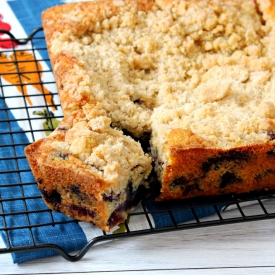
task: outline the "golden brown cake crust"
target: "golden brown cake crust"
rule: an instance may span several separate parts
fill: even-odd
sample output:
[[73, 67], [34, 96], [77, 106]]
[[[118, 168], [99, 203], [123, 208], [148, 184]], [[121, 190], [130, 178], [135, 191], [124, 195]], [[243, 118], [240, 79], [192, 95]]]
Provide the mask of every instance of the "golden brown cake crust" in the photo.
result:
[[[163, 200], [209, 196], [246, 193], [252, 191], [257, 191], [274, 189], [275, 175], [275, 142], [271, 141], [266, 143], [227, 149], [223, 149], [211, 147], [202, 140], [191, 133], [187, 133], [180, 130], [171, 132], [169, 139], [170, 143], [166, 149], [169, 153], [169, 163], [166, 164], [164, 171], [162, 183], [161, 193], [157, 200]], [[189, 136], [187, 143], [181, 140], [183, 136]]]
[[[93, 102], [93, 101], [83, 93], [79, 98], [70, 97], [68, 94], [64, 89], [61, 81], [68, 77], [68, 71], [72, 70], [76, 64], [79, 67], [83, 67], [79, 63], [75, 57], [69, 56], [64, 53], [63, 53], [56, 56], [51, 59], [53, 66], [58, 66], [58, 70], [55, 70], [55, 78], [58, 89], [58, 91], [62, 108], [65, 115], [82, 108], [81, 107], [86, 104], [86, 103]], [[65, 111], [70, 109], [70, 112]]]

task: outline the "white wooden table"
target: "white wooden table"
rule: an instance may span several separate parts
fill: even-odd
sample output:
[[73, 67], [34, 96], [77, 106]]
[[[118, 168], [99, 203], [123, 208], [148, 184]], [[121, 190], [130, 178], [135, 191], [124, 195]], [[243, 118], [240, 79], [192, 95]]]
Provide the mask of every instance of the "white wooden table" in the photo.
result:
[[[174, 232], [157, 234], [118, 240], [105, 243], [101, 243], [92, 247], [84, 257], [79, 262], [68, 262], [60, 256], [47, 258], [31, 261], [18, 265], [13, 264], [9, 253], [0, 255], [0, 274], [94, 274], [106, 274], [110, 275], [119, 274], [185, 274], [189, 275], [198, 274], [225, 274], [275, 274], [275, 219], [266, 220], [207, 227]], [[246, 212], [253, 214], [258, 211], [253, 205], [246, 207]], [[231, 210], [228, 214], [233, 216], [239, 211]]]

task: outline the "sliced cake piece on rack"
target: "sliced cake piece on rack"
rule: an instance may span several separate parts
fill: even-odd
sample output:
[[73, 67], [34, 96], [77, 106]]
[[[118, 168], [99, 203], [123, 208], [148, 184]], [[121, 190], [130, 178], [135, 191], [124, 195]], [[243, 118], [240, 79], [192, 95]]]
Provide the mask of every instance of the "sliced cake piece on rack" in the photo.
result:
[[39, 140], [27, 147], [25, 151], [30, 165], [46, 204], [53, 210], [62, 212], [68, 216], [80, 220], [90, 222], [107, 231], [115, 225], [125, 220], [129, 212], [140, 200], [145, 195], [146, 180], [151, 170], [151, 158], [144, 154], [140, 144], [120, 131], [110, 127], [110, 118], [106, 117], [105, 111], [91, 104], [87, 104], [80, 110], [74, 112], [63, 120], [55, 131], [47, 138]]

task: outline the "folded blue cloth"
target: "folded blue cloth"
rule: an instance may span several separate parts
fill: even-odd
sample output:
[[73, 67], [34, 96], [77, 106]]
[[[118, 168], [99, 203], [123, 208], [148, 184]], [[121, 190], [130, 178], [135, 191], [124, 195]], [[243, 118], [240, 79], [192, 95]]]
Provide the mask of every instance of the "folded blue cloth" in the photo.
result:
[[[216, 214], [216, 210], [213, 206], [209, 206], [199, 207], [198, 204], [192, 204], [193, 213], [191, 209], [191, 206], [183, 202], [179, 201], [155, 202], [154, 199], [146, 199], [143, 203], [146, 208], [151, 214], [153, 218], [156, 228], [170, 227], [174, 225], [174, 221], [178, 225], [184, 222], [195, 220], [197, 218], [199, 219], [204, 217]], [[221, 203], [216, 206], [218, 211], [222, 210], [225, 205]], [[203, 203], [207, 205], [207, 202]], [[167, 211], [168, 208], [171, 211]], [[211, 204], [209, 201], [209, 205]]]
[[[54, 226], [34, 227], [37, 225], [51, 222], [51, 218], [56, 223], [71, 220], [62, 214], [53, 212], [51, 217], [50, 213], [42, 200], [40, 192], [36, 186], [34, 178], [31, 172], [27, 161], [24, 155], [24, 145], [19, 144], [26, 144], [29, 142], [26, 136], [16, 122], [5, 122], [5, 120], [14, 120], [14, 117], [10, 111], [2, 110], [6, 107], [3, 99], [0, 97], [0, 144], [1, 148], [0, 153], [0, 196], [2, 203], [2, 207], [1, 214], [5, 214], [4, 218], [0, 220], [0, 226], [5, 228], [28, 227], [28, 225], [35, 226], [31, 229], [26, 228], [20, 229], [14, 229], [7, 232], [10, 244], [6, 238], [6, 231], [2, 230], [1, 234], [6, 245], [16, 248], [20, 246], [33, 246], [32, 237], [36, 245], [45, 243], [56, 244], [66, 251], [72, 251], [80, 249], [87, 243], [87, 238], [80, 226], [76, 223], [58, 224]], [[12, 254], [14, 263], [19, 263], [41, 257], [56, 255], [58, 253], [50, 249], [15, 253]], [[45, 210], [38, 213], [30, 213], [34, 210]], [[27, 211], [31, 214], [13, 214]], [[19, 199], [23, 197], [27, 199]]]

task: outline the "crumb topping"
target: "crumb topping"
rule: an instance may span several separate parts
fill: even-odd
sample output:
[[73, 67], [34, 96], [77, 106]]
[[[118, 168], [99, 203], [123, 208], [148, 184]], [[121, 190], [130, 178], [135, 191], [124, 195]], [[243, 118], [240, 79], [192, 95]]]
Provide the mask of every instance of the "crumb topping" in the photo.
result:
[[[70, 155], [82, 161], [85, 166], [92, 170], [94, 174], [108, 182], [118, 189], [128, 184], [128, 181], [130, 181], [135, 191], [140, 184], [145, 184], [143, 181], [147, 178], [151, 170], [151, 158], [143, 152], [140, 144], [128, 136], [123, 135], [122, 131], [110, 127], [111, 119], [106, 116], [106, 112], [97, 105], [87, 104], [83, 107], [83, 112], [79, 112], [78, 114], [67, 128], [66, 132], [62, 133], [62, 138], [58, 138], [50, 144], [53, 151], [52, 155], [48, 154], [50, 158], [57, 158], [61, 161], [67, 160], [73, 162], [70, 158]], [[60, 130], [56, 129], [50, 137], [60, 136]]]
[[[221, 1], [215, 0], [183, 0], [177, 1], [157, 0], [147, 2], [152, 4], [147, 11], [143, 10], [132, 4], [132, 1], [115, 1], [117, 9], [115, 11], [105, 10], [105, 15], [91, 14], [89, 22], [81, 23], [85, 18], [77, 9], [62, 15], [62, 20], [75, 21], [86, 26], [86, 31], [80, 35], [73, 29], [67, 29], [62, 35], [57, 34], [52, 41], [50, 50], [54, 56], [61, 52], [75, 57], [82, 67], [74, 67], [78, 72], [77, 82], [73, 78], [61, 80], [71, 98], [80, 97], [84, 94], [95, 101], [99, 102], [116, 127], [126, 129], [136, 136], [140, 136], [145, 132], [152, 132], [152, 145], [158, 147], [165, 143], [169, 132], [178, 128], [189, 130], [216, 146], [225, 147], [237, 146], [255, 142], [264, 142], [270, 139], [267, 133], [274, 130], [275, 98], [274, 56], [275, 50], [274, 19], [264, 11], [269, 8], [262, 2], [250, 0]], [[96, 126], [104, 122], [96, 121]], [[82, 81], [78, 81], [81, 75]]]

